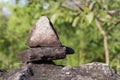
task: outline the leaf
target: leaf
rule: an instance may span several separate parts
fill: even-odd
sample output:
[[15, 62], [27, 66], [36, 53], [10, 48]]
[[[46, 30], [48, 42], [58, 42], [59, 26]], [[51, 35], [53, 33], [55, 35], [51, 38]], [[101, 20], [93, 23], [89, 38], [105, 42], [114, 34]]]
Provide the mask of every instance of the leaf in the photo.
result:
[[96, 1], [94, 1], [90, 4], [89, 9], [90, 10], [92, 10], [93, 9], [95, 4], [96, 4]]
[[89, 24], [91, 23], [94, 17], [94, 16], [93, 12], [90, 12], [90, 13], [86, 15], [86, 18]]
[[51, 20], [54, 24], [56, 20], [57, 20], [58, 16], [58, 14], [54, 14], [53, 16], [52, 14]]
[[76, 26], [78, 22], [80, 17], [78, 15], [74, 20], [72, 24], [73, 28], [74, 27]]

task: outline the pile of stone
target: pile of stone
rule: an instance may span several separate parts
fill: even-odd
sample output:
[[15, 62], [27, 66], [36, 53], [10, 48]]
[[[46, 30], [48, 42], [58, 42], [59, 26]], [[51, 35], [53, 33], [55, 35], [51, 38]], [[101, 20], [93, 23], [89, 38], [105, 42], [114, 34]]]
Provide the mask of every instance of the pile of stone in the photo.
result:
[[19, 53], [18, 57], [20, 62], [23, 63], [35, 62], [42, 61], [50, 61], [58, 59], [62, 59], [66, 57], [66, 54], [70, 54], [74, 52], [71, 48], [63, 46], [59, 40], [59, 37], [58, 37], [56, 32], [52, 24], [49, 19], [45, 16], [42, 16], [34, 25], [29, 34], [28, 40], [26, 42], [26, 46], [27, 44], [30, 48]]
[[70, 54], [74, 52], [71, 48], [63, 46], [59, 40], [58, 36], [49, 19], [45, 16], [42, 16], [35, 24], [30, 32], [29, 37], [26, 43], [29, 47], [30, 48], [19, 53], [18, 58], [19, 56], [19, 60], [22, 64], [21, 67], [20, 67], [9, 72], [5, 71], [7, 70], [0, 69], [0, 80], [120, 80], [120, 75], [116, 74], [114, 70], [109, 67], [109, 65], [102, 63], [95, 62], [79, 66], [75, 67], [66, 67], [54, 64], [52, 61], [52, 60], [61, 59], [65, 58], [68, 53]]

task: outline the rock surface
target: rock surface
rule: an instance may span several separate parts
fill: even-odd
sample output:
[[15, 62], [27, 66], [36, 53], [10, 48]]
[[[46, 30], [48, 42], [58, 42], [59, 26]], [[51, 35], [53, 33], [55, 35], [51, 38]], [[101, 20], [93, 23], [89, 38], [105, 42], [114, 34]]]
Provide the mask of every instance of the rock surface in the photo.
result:
[[83, 65], [76, 67], [68, 67], [58, 66], [54, 64], [51, 62], [47, 63], [49, 62], [40, 62], [42, 63], [38, 62], [40, 63], [35, 63], [27, 65], [27, 66], [25, 65], [20, 68], [16, 70], [14, 70], [6, 74], [7, 75], [3, 77], [5, 78], [0, 79], [1, 80], [120, 80], [120, 75], [116, 74], [114, 70], [110, 68], [107, 64], [102, 63], [98, 63], [96, 62]]
[[51, 22], [46, 16], [44, 16], [40, 17], [40, 18], [34, 25], [31, 31], [30, 32], [29, 37], [26, 43], [27, 45], [31, 47], [44, 46], [61, 46], [61, 44], [58, 37], [56, 32], [54, 28], [53, 27], [52, 23]]
[[38, 47], [36, 48], [31, 48], [23, 51], [19, 53], [19, 57], [18, 55], [19, 61], [21, 61], [23, 63], [28, 62], [42, 60], [51, 60], [60, 59], [64, 59], [66, 56], [66, 48], [64, 47]]
[[52, 60], [61, 59], [65, 58], [67, 54], [71, 54], [75, 51], [71, 48], [63, 46], [60, 42], [56, 32], [53, 27], [50, 21], [46, 16], [42, 16], [35, 24], [30, 32], [29, 39], [28, 37], [27, 44], [30, 48], [27, 49], [23, 51], [18, 54], [19, 62], [21, 63], [21, 67], [17, 69], [11, 70], [13, 71], [8, 72], [4, 70], [0, 69], [0, 80], [120, 80], [120, 75], [116, 74], [114, 70], [110, 68], [107, 64], [101, 63], [91, 63], [84, 65], [83, 65], [76, 67], [67, 67], [55, 65]]
[[66, 57], [66, 55], [70, 53], [70, 54], [75, 52], [73, 51], [75, 50], [71, 50], [73, 49], [62, 45], [54, 28], [51, 22], [46, 16], [42, 16], [42, 18], [41, 16], [39, 20], [38, 20], [30, 31], [29, 37], [26, 43], [30, 48], [21, 52], [18, 54], [18, 58], [20, 63], [28, 63], [36, 61], [41, 61], [45, 60], [49, 61], [53, 60], [62, 59]]

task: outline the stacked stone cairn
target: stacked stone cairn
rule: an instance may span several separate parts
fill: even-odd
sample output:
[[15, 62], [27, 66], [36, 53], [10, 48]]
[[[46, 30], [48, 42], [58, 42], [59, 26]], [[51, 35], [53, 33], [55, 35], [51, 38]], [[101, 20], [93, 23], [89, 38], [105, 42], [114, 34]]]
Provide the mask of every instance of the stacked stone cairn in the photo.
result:
[[52, 24], [49, 19], [45, 16], [42, 16], [35, 24], [30, 32], [28, 39], [26, 43], [29, 47], [29, 48], [19, 53], [18, 57], [21, 64], [21, 67], [17, 69], [11, 70], [13, 71], [8, 72], [4, 70], [0, 69], [0, 80], [120, 80], [120, 75], [116, 74], [114, 70], [110, 68], [107, 64], [95, 62], [94, 63], [90, 63], [88, 64], [75, 67], [69, 67], [59, 66], [54, 64], [53, 60], [61, 59], [65, 58], [67, 54], [71, 54], [75, 52], [71, 49], [71, 48], [63, 46], [59, 40], [59, 39], [55, 30], [52, 25]]
[[27, 63], [42, 62], [49, 62], [53, 60], [62, 59], [66, 57], [66, 54], [71, 54], [75, 52], [71, 49], [71, 48], [63, 46], [59, 40], [59, 38], [51, 22], [48, 18], [49, 17], [43, 16], [32, 26], [34, 27], [30, 30], [29, 35], [29, 36], [26, 42], [26, 45], [29, 46], [29, 49], [27, 49], [19, 53], [18, 58], [21, 64], [22, 63]]

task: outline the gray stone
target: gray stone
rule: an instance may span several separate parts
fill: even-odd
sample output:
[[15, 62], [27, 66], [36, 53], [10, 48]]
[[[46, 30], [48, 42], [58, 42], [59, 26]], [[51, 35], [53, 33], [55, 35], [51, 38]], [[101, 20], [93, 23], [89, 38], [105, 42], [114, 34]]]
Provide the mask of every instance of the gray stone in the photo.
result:
[[36, 62], [41, 61], [47, 60], [48, 61], [60, 59], [62, 59], [66, 57], [66, 54], [70, 54], [74, 53], [74, 49], [73, 51], [72, 48], [67, 47], [63, 46], [59, 40], [58, 36], [52, 24], [49, 19], [45, 16], [42, 16], [35, 24], [31, 30], [29, 36], [29, 37], [26, 43], [30, 48], [19, 53], [18, 58], [21, 63], [26, 63], [36, 61]]
[[14, 70], [9, 73], [5, 74], [4, 78], [2, 79], [0, 79], [1, 80], [26, 80], [30, 77], [33, 76], [33, 73], [30, 67], [30, 65], [25, 65], [21, 67], [22, 68], [16, 69]]
[[47, 17], [43, 16], [44, 17], [41, 17], [33, 27], [33, 28], [30, 32], [29, 39], [28, 37], [27, 44], [30, 48], [19, 53], [18, 57], [20, 62], [22, 62], [21, 65], [21, 67], [17, 69], [15, 69], [9, 72], [4, 72], [4, 70], [0, 70], [0, 80], [120, 80], [120, 75], [116, 74], [114, 70], [109, 67], [109, 65], [102, 63], [100, 63], [96, 62], [83, 65], [76, 67], [67, 67], [55, 65], [53, 61], [52, 60], [65, 58], [67, 53], [74, 53], [74, 52], [71, 48], [63, 46], [62, 46], [54, 29], [51, 23]]
[[47, 46], [61, 46], [61, 44], [58, 37], [56, 32], [54, 28], [53, 27], [52, 23], [50, 21], [46, 16], [44, 16], [40, 17], [40, 18], [34, 25], [31, 31], [30, 32], [29, 37], [26, 43], [27, 45], [31, 47], [45, 46], [49, 47]]
[[114, 70], [110, 68], [107, 64], [101, 63], [96, 63], [96, 62], [83, 65], [76, 67], [68, 67], [58, 66], [51, 63], [47, 63], [43, 62], [45, 63], [32, 64], [29, 66], [23, 68], [23, 67], [15, 71], [13, 71], [6, 74], [12, 75], [10, 76], [6, 76], [1, 80], [120, 80], [120, 75], [116, 74]]
[[24, 63], [36, 61], [41, 61], [46, 60], [50, 61], [51, 60], [62, 59], [66, 57], [66, 47], [38, 47], [36, 48], [31, 48], [23, 51], [19, 53], [18, 58], [20, 62]]

